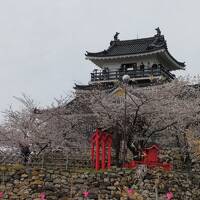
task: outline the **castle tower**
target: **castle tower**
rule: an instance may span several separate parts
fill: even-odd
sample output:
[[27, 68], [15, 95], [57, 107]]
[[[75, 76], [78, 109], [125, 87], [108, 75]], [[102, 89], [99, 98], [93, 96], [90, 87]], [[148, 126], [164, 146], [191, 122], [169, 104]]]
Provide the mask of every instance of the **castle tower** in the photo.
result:
[[169, 52], [168, 50], [166, 41], [159, 28], [156, 28], [157, 33], [152, 37], [130, 40], [120, 40], [118, 37], [119, 33], [114, 34], [114, 39], [110, 42], [110, 46], [106, 50], [95, 53], [89, 52], [86, 53], [86, 59], [89, 60], [95, 64], [97, 68], [92, 71], [91, 76], [91, 80], [89, 81], [89, 85], [85, 86], [76, 85], [76, 89], [86, 88], [84, 89], [93, 87], [98, 84], [110, 86], [114, 85], [117, 81], [121, 81], [124, 74], [130, 75], [130, 82], [139, 86], [147, 86], [150, 84], [158, 82], [160, 80], [166, 81], [170, 81], [174, 79], [175, 75], [170, 72], [177, 70], [185, 69], [185, 63], [177, 61]]

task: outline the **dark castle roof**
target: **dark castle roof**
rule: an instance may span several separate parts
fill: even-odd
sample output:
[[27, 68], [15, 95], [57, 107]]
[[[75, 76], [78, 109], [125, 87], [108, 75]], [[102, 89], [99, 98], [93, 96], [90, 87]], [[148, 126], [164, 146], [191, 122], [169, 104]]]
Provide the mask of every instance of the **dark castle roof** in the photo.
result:
[[86, 56], [89, 57], [101, 57], [125, 55], [132, 54], [136, 54], [150, 52], [165, 48], [167, 49], [167, 45], [163, 35], [158, 37], [156, 36], [153, 37], [146, 38], [131, 40], [126, 40], [120, 41], [122, 40], [111, 41], [108, 49], [100, 52], [95, 53], [87, 52]]
[[107, 50], [95, 53], [90, 52], [86, 52], [86, 58], [92, 60], [98, 59], [113, 58], [120, 56], [128, 56], [132, 55], [133, 56], [139, 54], [137, 55], [152, 53], [164, 52], [166, 55], [168, 57], [177, 64], [180, 68], [184, 68], [185, 67], [185, 63], [177, 61], [169, 52], [168, 50], [166, 41], [163, 35], [159, 34], [162, 32], [157, 32], [156, 36], [151, 37], [138, 39], [130, 40], [119, 40], [116, 36], [110, 43], [110, 45]]

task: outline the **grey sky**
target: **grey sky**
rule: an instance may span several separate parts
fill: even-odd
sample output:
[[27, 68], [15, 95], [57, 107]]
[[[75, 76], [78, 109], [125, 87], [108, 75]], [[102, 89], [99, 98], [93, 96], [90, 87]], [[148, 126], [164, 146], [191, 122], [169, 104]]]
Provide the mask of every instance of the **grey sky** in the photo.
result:
[[94, 65], [84, 59], [85, 50], [94, 51], [99, 51], [107, 48], [111, 39], [116, 31], [120, 32], [120, 39], [132, 39], [138, 37], [154, 36], [155, 32], [153, 28], [160, 27], [167, 40], [169, 49], [173, 56], [181, 61], [185, 61], [187, 65], [187, 69], [185, 73], [195, 74], [200, 73], [199, 61], [200, 43], [199, 39], [200, 33], [199, 21], [200, 17], [200, 0], [194, 0], [111, 0], [0, 0], [0, 89], [1, 93], [0, 110], [4, 110], [11, 104], [18, 105], [12, 96], [20, 96], [22, 92], [31, 96], [42, 105], [47, 105], [52, 102], [54, 98], [69, 92], [72, 88], [75, 81], [86, 84], [89, 80], [89, 74], [92, 70]]

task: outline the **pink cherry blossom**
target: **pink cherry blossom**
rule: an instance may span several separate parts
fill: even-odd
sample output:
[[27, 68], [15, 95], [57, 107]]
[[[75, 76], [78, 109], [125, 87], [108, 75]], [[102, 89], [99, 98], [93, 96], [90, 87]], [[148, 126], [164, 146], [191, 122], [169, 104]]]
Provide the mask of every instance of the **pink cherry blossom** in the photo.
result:
[[46, 200], [46, 196], [44, 192], [43, 192], [41, 193], [40, 194], [40, 199], [42, 200]]
[[89, 192], [85, 191], [84, 193], [83, 191], [83, 196], [87, 198], [89, 194]]
[[3, 198], [3, 194], [4, 196], [3, 192], [0, 192], [0, 198]]
[[167, 200], [171, 200], [173, 197], [173, 193], [171, 192], [169, 192], [166, 194]]
[[134, 190], [130, 188], [128, 190], [128, 194], [130, 194], [134, 193]]

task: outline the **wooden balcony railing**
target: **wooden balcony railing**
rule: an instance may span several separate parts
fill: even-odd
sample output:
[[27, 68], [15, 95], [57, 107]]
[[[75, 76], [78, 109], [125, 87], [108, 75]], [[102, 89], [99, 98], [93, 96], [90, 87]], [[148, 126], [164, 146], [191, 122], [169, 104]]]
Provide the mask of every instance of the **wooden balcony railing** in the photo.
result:
[[91, 73], [91, 80], [92, 82], [99, 81], [119, 80], [122, 80], [123, 75], [127, 74], [128, 75], [129, 75], [131, 79], [154, 77], [157, 77], [162, 75], [167, 78], [169, 79], [173, 79], [176, 77], [168, 71], [162, 67], [157, 67], [159, 68], [140, 69], [131, 70], [123, 71], [99, 71]]

